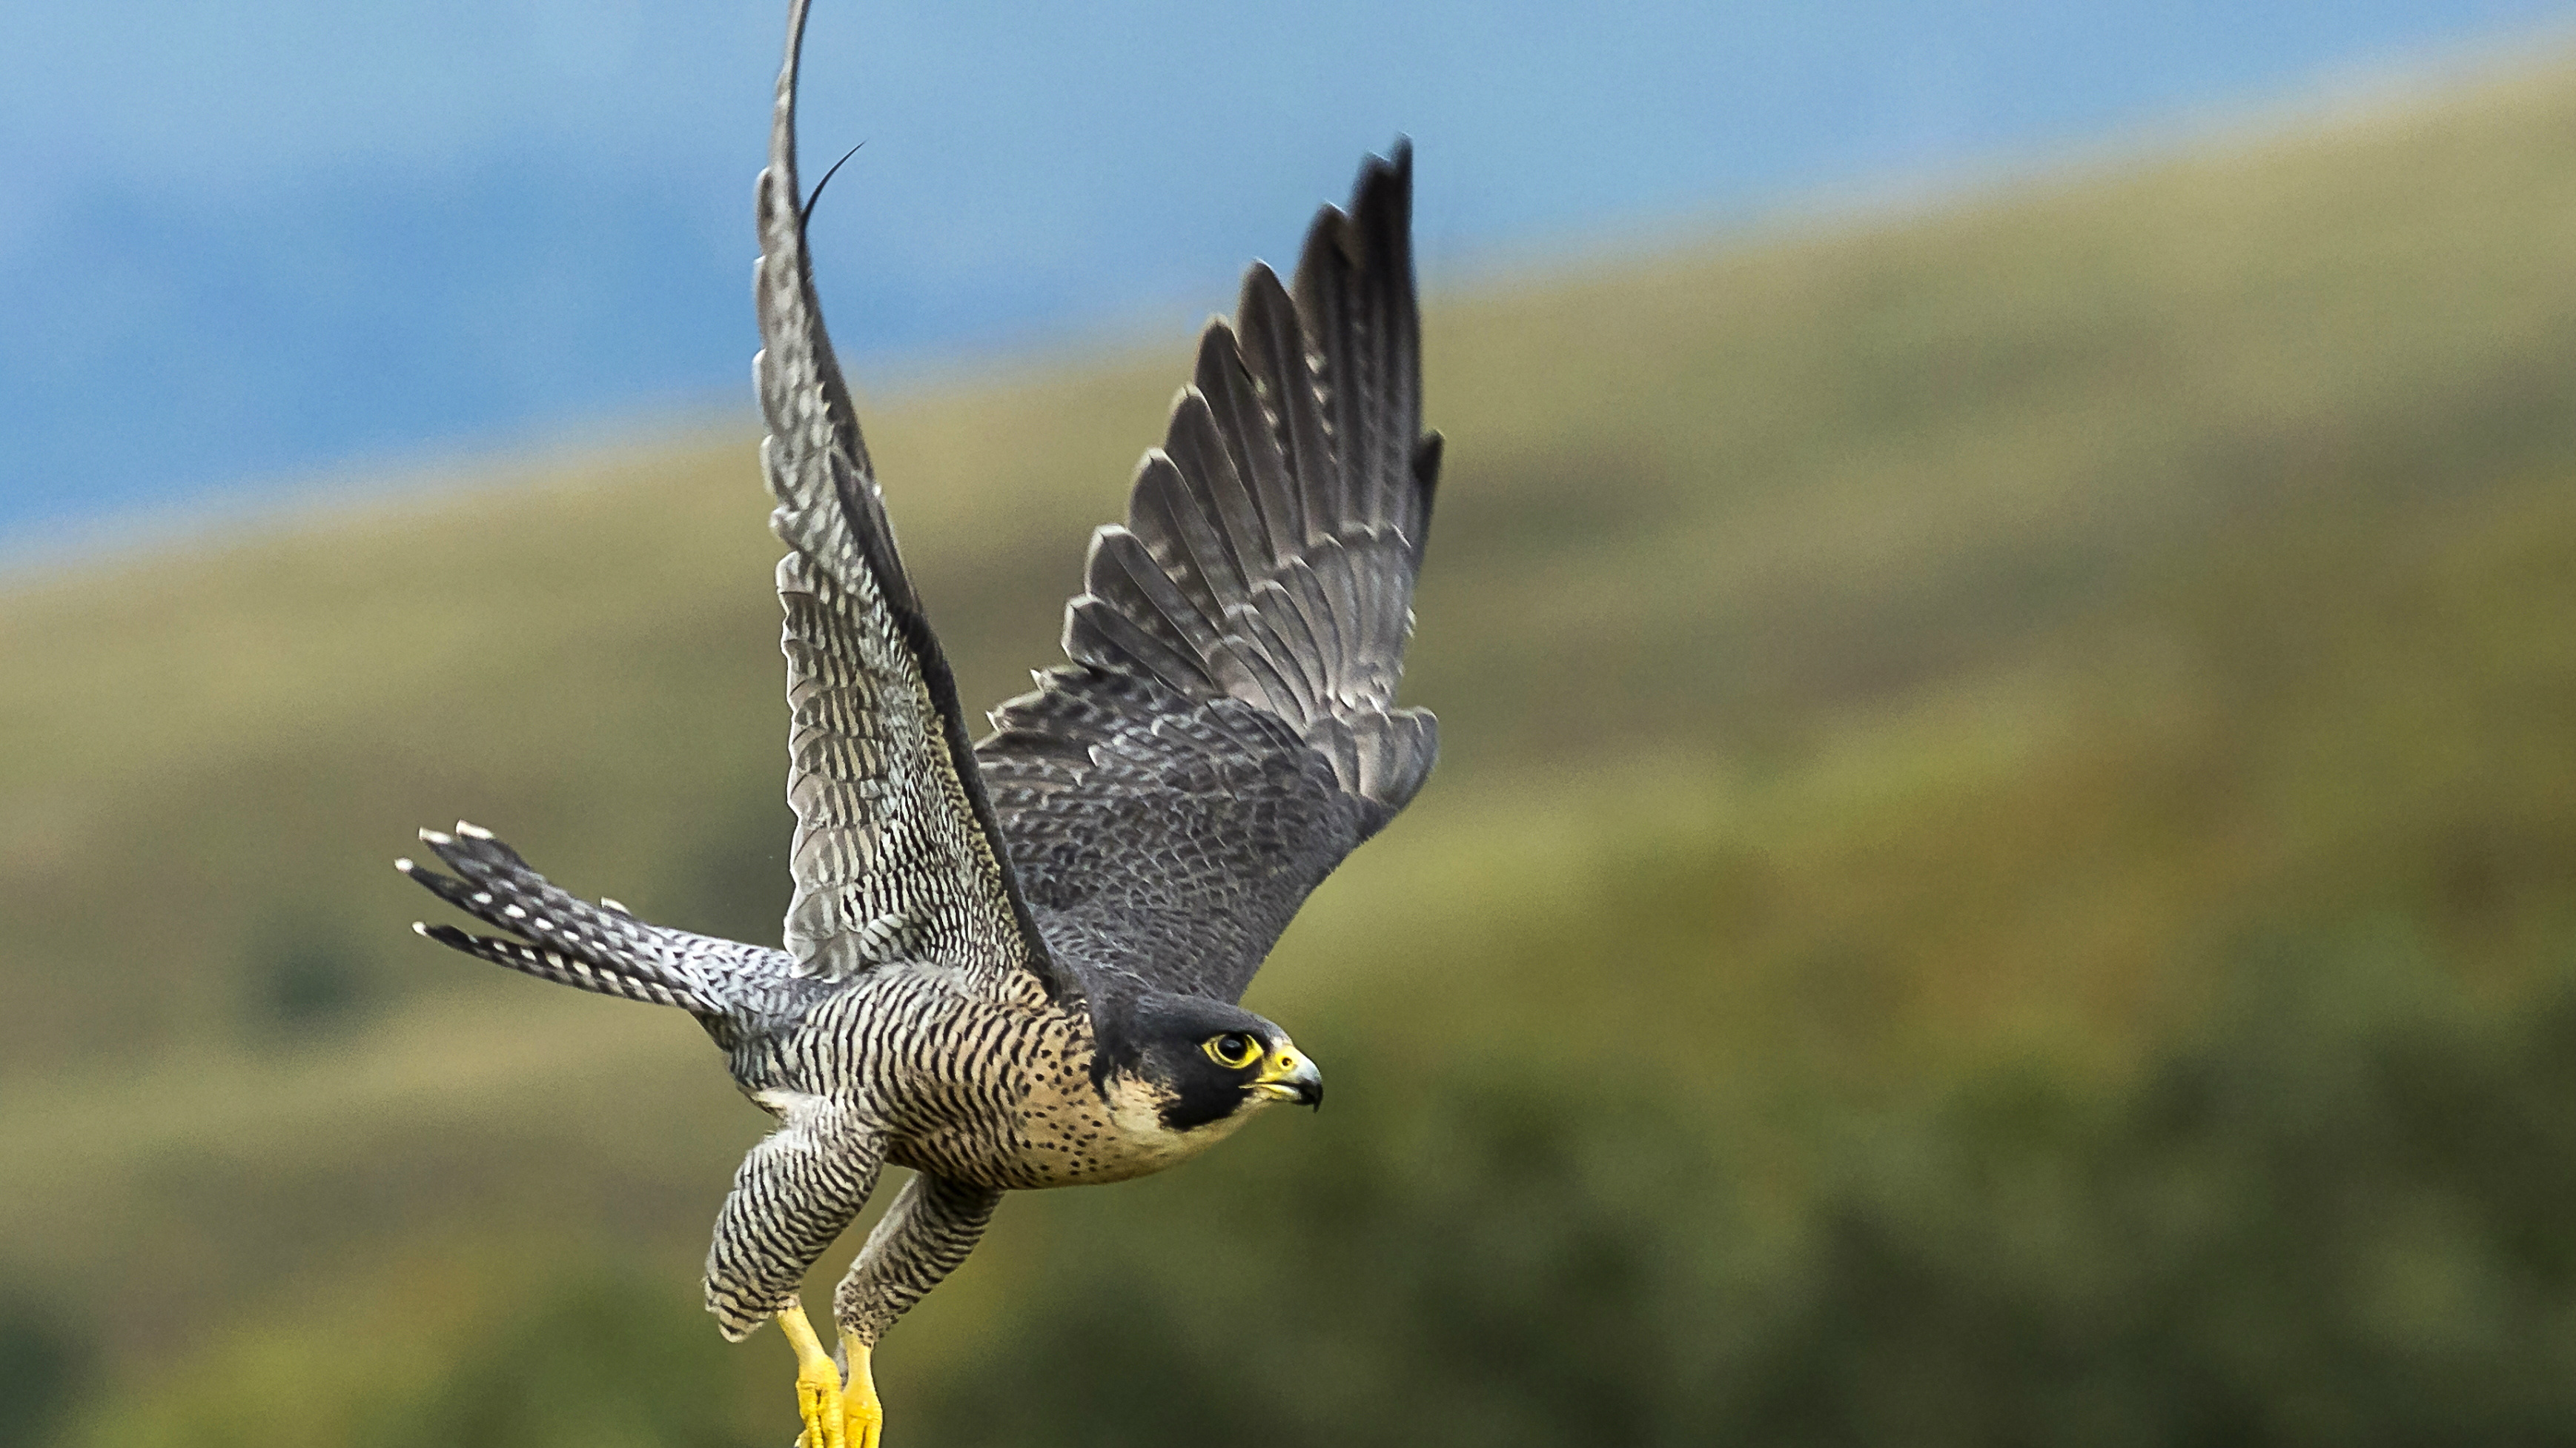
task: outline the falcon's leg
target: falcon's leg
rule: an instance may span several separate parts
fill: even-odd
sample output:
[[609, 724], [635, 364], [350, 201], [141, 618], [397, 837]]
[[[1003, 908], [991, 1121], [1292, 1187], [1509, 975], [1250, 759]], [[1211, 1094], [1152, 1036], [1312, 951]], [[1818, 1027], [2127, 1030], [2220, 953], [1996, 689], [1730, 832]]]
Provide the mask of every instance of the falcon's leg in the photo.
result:
[[877, 1177], [882, 1144], [841, 1109], [817, 1098], [804, 1098], [788, 1106], [783, 1127], [746, 1155], [717, 1222], [706, 1270], [706, 1299], [726, 1338], [737, 1341], [774, 1315], [799, 1356], [798, 1401], [805, 1427], [802, 1448], [857, 1448], [846, 1432], [847, 1415], [840, 1371], [816, 1339], [797, 1295], [803, 1277], [865, 1203]]
[[872, 1381], [871, 1350], [893, 1323], [958, 1266], [977, 1243], [1003, 1193], [998, 1190], [963, 1183], [925, 1173], [916, 1174], [872, 1232], [834, 1296], [834, 1312], [849, 1367], [847, 1408], [849, 1448], [877, 1448], [884, 1415]]
[[[806, 1427], [797, 1440], [797, 1448], [853, 1448], [849, 1441], [842, 1372], [832, 1355], [822, 1348], [800, 1302], [780, 1314], [778, 1321], [800, 1359], [797, 1386], [799, 1410]], [[875, 1448], [874, 1437], [858, 1448]], [[874, 1399], [872, 1383], [867, 1388], [868, 1399]]]
[[844, 1338], [843, 1354], [847, 1359], [847, 1385], [842, 1398], [847, 1448], [880, 1448], [884, 1413], [881, 1400], [874, 1385], [871, 1365], [872, 1349]]

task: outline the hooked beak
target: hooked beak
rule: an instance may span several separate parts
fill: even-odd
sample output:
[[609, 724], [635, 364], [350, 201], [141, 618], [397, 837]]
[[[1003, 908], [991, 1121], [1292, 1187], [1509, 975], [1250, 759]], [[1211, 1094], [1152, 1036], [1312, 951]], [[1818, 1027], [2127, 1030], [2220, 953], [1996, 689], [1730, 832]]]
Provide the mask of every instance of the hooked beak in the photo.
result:
[[1323, 1094], [1321, 1075], [1311, 1060], [1290, 1048], [1282, 1048], [1273, 1052], [1260, 1075], [1254, 1079], [1251, 1088], [1255, 1094], [1270, 1099], [1296, 1102], [1319, 1110]]

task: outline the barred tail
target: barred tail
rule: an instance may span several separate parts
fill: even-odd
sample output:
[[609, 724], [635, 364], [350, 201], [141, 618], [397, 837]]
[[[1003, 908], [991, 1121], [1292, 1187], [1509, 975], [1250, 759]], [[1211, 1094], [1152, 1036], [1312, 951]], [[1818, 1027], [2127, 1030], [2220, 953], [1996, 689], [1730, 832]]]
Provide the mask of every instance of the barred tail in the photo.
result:
[[725, 1006], [702, 973], [670, 946], [673, 933], [642, 922], [611, 901], [596, 905], [569, 894], [532, 870], [517, 853], [480, 828], [460, 820], [453, 835], [423, 829], [419, 839], [462, 878], [450, 878], [400, 858], [395, 868], [446, 901], [519, 939], [471, 935], [451, 925], [414, 923], [416, 932], [466, 954], [546, 980], [625, 999], [686, 1009], [703, 1016], [722, 1014]]

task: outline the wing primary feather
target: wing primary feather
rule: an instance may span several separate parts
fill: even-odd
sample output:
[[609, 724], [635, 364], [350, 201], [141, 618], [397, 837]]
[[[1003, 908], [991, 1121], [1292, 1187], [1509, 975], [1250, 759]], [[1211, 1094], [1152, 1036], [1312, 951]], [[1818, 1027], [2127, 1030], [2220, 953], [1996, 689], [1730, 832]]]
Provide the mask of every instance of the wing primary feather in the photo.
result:
[[1435, 502], [1445, 440], [1441, 433], [1434, 431], [1424, 436], [1412, 456], [1409, 468], [1415, 484], [1411, 527], [1405, 532], [1413, 568], [1418, 574], [1426, 547], [1431, 516]]
[[1173, 455], [1159, 447], [1148, 452], [1138, 470], [1130, 498], [1130, 517], [1145, 526], [1137, 529], [1158, 571], [1164, 573], [1210, 632], [1223, 615], [1222, 596], [1241, 592], [1217, 526]]
[[1262, 576], [1269, 566], [1267, 531], [1232, 449], [1228, 447], [1207, 396], [1196, 386], [1186, 389], [1174, 407], [1166, 449], [1217, 527], [1226, 568], [1217, 592], [1227, 603], [1244, 597], [1252, 579]]
[[1330, 699], [1353, 653], [1343, 629], [1349, 599], [1335, 597], [1325, 578], [1341, 551], [1338, 539], [1327, 537], [1310, 544], [1304, 555], [1290, 563], [1277, 580], [1309, 636], [1299, 644], [1307, 651], [1300, 663], [1311, 662], [1310, 674], [1320, 699]]
[[[1350, 219], [1336, 207], [1319, 210], [1302, 248], [1292, 287], [1305, 356], [1306, 390], [1315, 397], [1318, 418], [1338, 462], [1360, 462], [1365, 439], [1362, 413], [1369, 383], [1354, 345], [1355, 311], [1363, 299], [1353, 295], [1355, 270], [1345, 241]], [[1302, 474], [1309, 490], [1309, 537], [1320, 537], [1364, 515], [1358, 504], [1370, 480], [1352, 475], [1356, 467], [1331, 466]]]
[[1274, 427], [1243, 354], [1241, 339], [1233, 328], [1221, 322], [1210, 325], [1203, 337], [1196, 377], [1197, 390], [1208, 400], [1210, 417], [1232, 460], [1258, 522], [1258, 572], [1267, 573], [1295, 555], [1302, 525], [1293, 478], [1280, 451]]
[[1264, 415], [1265, 430], [1279, 452], [1289, 507], [1284, 541], [1291, 556], [1315, 535], [1322, 516], [1321, 501], [1311, 495], [1324, 442], [1305, 359], [1302, 333], [1289, 294], [1269, 267], [1257, 264], [1247, 273], [1238, 324], [1245, 363]]
[[[1188, 658], [1214, 684], [1206, 669], [1223, 647], [1217, 629], [1177, 579], [1167, 572], [1161, 561], [1133, 531], [1120, 529], [1107, 532], [1096, 555], [1111, 571], [1101, 576], [1098, 591], [1116, 600], [1163, 641]], [[1221, 610], [1211, 603], [1205, 607], [1221, 616]]]

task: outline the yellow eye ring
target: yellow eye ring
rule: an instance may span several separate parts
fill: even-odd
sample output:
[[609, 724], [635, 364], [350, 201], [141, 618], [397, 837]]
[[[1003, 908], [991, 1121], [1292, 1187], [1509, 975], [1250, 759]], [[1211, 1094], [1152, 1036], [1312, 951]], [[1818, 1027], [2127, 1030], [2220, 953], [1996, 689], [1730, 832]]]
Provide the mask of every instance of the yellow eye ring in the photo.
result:
[[1261, 1044], [1247, 1033], [1230, 1032], [1204, 1041], [1202, 1049], [1216, 1063], [1230, 1069], [1239, 1069], [1249, 1066], [1259, 1058], [1262, 1051]]

